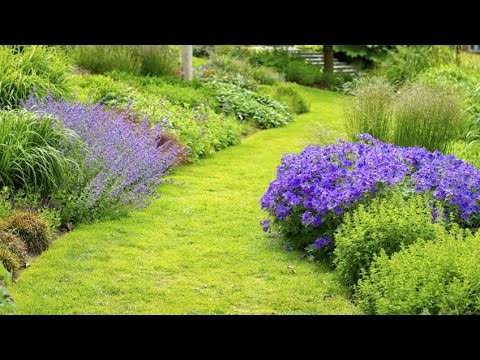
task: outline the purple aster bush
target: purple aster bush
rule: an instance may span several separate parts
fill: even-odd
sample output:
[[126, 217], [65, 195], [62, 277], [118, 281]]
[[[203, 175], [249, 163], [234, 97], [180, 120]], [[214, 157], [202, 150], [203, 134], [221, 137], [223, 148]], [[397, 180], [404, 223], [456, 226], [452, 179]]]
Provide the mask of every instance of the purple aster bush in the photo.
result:
[[[82, 170], [79, 174], [77, 184], [68, 195], [69, 201], [78, 212], [74, 217], [78, 218], [83, 214], [90, 219], [106, 215], [110, 215], [130, 209], [144, 207], [152, 200], [156, 192], [156, 187], [163, 182], [163, 178], [176, 164], [178, 154], [182, 149], [167, 143], [159, 147], [157, 141], [162, 132], [161, 123], [153, 128], [149, 127], [146, 119], [136, 123], [129, 120], [125, 113], [109, 110], [100, 104], [82, 103], [71, 103], [64, 100], [56, 100], [48, 95], [42, 100], [31, 96], [21, 107], [40, 114], [49, 114], [59, 120], [63, 127], [73, 133], [72, 142], [76, 144], [77, 151], [76, 155], [82, 164]], [[55, 194], [59, 197], [65, 198], [66, 194]]]
[[[315, 239], [326, 235], [331, 236], [341, 222], [344, 213], [351, 210], [361, 203], [367, 203], [383, 189], [399, 186], [405, 194], [416, 192], [430, 192], [433, 197], [442, 202], [446, 213], [465, 226], [470, 227], [476, 226], [479, 221], [480, 171], [470, 164], [466, 163], [451, 155], [444, 155], [438, 151], [432, 152], [416, 147], [402, 147], [384, 143], [366, 134], [361, 134], [356, 136], [359, 142], [355, 143], [341, 141], [329, 146], [308, 146], [299, 154], [285, 154], [277, 170], [277, 175], [260, 201], [261, 207], [269, 212], [273, 219], [270, 227], [274, 226], [299, 249], [313, 243], [313, 249], [320, 248]], [[332, 251], [332, 245], [320, 247]]]

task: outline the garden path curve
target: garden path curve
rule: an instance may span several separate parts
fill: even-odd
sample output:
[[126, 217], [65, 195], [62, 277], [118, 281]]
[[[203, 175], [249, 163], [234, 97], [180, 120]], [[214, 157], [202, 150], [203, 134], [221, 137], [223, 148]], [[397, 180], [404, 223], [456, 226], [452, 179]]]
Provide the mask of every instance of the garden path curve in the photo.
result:
[[297, 117], [295, 121], [283, 128], [261, 131], [243, 140], [242, 144], [229, 148], [195, 164], [177, 169], [171, 177], [175, 183], [161, 186], [159, 190], [161, 197], [147, 208], [133, 213], [127, 218], [80, 226], [55, 241], [50, 248], [22, 273], [17, 283], [8, 288], [16, 302], [18, 313], [91, 314], [263, 314], [286, 313], [315, 314], [348, 314], [358, 311], [345, 296], [345, 289], [335, 280], [334, 273], [326, 267], [302, 260], [300, 252], [288, 252], [266, 236], [258, 223], [267, 215], [260, 209], [259, 200], [273, 178], [283, 152], [300, 151], [311, 138], [317, 122], [334, 131], [339, 128], [338, 119], [342, 96], [332, 92], [306, 88], [302, 90], [311, 100], [311, 112]]

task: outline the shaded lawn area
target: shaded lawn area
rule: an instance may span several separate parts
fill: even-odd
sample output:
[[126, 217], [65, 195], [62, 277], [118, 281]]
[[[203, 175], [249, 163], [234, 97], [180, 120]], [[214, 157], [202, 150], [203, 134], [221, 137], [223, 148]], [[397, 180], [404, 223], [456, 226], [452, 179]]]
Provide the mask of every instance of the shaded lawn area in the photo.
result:
[[20, 275], [18, 283], [8, 288], [16, 302], [18, 313], [41, 314], [130, 314], [350, 314], [359, 312], [346, 297], [346, 290], [335, 280], [334, 273], [325, 266], [302, 260], [300, 252], [288, 252], [263, 233], [258, 222], [267, 216], [260, 208], [259, 200], [273, 178], [283, 152], [300, 152], [311, 135], [313, 126], [319, 122], [333, 131], [339, 131], [339, 114], [342, 95], [317, 89], [302, 88], [312, 102], [310, 113], [298, 116], [295, 121], [283, 128], [261, 131], [243, 140], [241, 145], [234, 146], [198, 163], [177, 169], [171, 177], [175, 183], [160, 186], [161, 198], [145, 209], [133, 213], [127, 218], [79, 226], [53, 243], [51, 247]]

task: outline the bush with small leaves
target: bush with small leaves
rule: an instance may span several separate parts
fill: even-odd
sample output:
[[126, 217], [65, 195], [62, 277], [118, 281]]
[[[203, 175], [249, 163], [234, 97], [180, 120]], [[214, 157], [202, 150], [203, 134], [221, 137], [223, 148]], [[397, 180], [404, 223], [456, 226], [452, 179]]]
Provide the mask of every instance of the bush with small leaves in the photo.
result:
[[404, 248], [390, 257], [383, 251], [372, 263], [369, 276], [360, 280], [356, 292], [356, 301], [362, 310], [370, 314], [453, 314], [457, 315], [480, 314], [480, 263], [478, 259], [480, 255], [480, 231], [474, 235], [470, 232], [455, 227], [449, 233], [439, 230], [433, 242], [418, 241], [409, 247]]
[[39, 254], [48, 248], [52, 239], [51, 229], [48, 223], [40, 216], [34, 212], [29, 210], [21, 210], [13, 213], [4, 221], [4, 229], [15, 234], [25, 242], [29, 251], [33, 254]]
[[385, 192], [382, 197], [376, 198], [366, 207], [362, 204], [352, 213], [346, 213], [343, 223], [337, 230], [335, 234], [335, 242], [334, 259], [341, 282], [350, 287], [356, 284], [363, 271], [368, 272], [369, 266], [375, 255], [383, 249], [388, 256], [400, 250], [401, 246], [413, 244], [419, 236], [426, 240], [432, 240], [435, 235], [435, 229], [443, 226], [441, 206], [432, 206], [432, 200], [425, 194], [412, 194], [406, 197], [399, 190]]

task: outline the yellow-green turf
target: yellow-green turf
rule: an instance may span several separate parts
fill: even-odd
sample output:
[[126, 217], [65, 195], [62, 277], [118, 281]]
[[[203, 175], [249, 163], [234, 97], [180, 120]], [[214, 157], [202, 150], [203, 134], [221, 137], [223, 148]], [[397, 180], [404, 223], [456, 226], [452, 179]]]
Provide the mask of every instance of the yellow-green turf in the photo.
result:
[[350, 314], [359, 312], [347, 297], [345, 289], [336, 281], [335, 274], [324, 265], [302, 260], [300, 252], [288, 252], [262, 232], [258, 222], [266, 217], [266, 213], [260, 209], [259, 200], [273, 179], [282, 154], [286, 152], [298, 152], [305, 146], [315, 125], [319, 123], [331, 130], [339, 129], [339, 113], [343, 96], [337, 93], [303, 87], [303, 91], [311, 101], [311, 112], [300, 116], [286, 127], [258, 132], [242, 141], [241, 145], [234, 146], [194, 164], [177, 169], [171, 177], [175, 183], [159, 186], [161, 197], [148, 207], [119, 220], [99, 222], [91, 225], [82, 225], [57, 240], [21, 274], [17, 283], [10, 286], [9, 290], [17, 304], [17, 313], [40, 314], [306, 314]]

